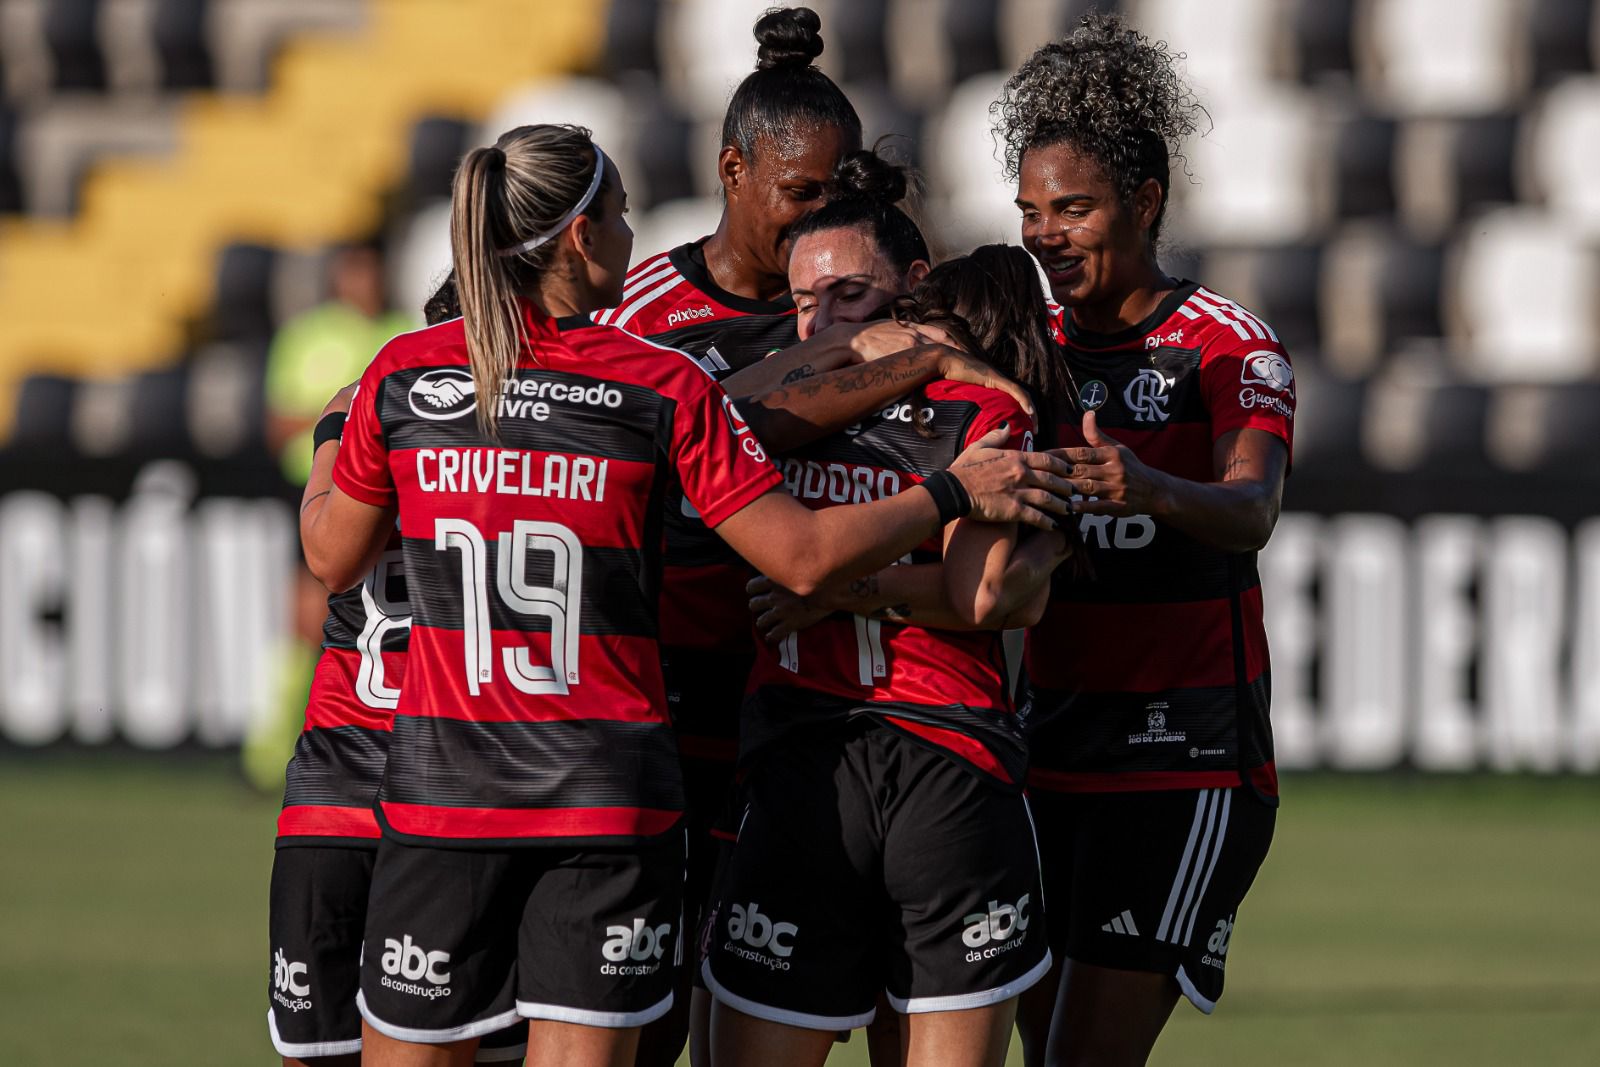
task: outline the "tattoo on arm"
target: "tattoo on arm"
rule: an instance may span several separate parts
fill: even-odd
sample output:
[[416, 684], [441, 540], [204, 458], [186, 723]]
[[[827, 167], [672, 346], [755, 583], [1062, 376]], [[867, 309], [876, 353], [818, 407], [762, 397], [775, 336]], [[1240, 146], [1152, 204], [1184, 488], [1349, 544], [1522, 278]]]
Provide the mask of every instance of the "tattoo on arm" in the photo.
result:
[[315, 494], [303, 502], [301, 510], [301, 514], [314, 502], [320, 498], [331, 494], [331, 488]]
[[1225, 481], [1232, 480], [1249, 466], [1249, 457], [1237, 452], [1229, 456], [1223, 470], [1220, 480]]
[[792, 370], [782, 377], [780, 384], [786, 385], [805, 378], [813, 377], [816, 373], [812, 365], [808, 363]]
[[879, 591], [879, 584], [877, 576], [873, 574], [851, 581], [848, 588], [850, 594], [858, 599], [869, 599], [877, 596]]

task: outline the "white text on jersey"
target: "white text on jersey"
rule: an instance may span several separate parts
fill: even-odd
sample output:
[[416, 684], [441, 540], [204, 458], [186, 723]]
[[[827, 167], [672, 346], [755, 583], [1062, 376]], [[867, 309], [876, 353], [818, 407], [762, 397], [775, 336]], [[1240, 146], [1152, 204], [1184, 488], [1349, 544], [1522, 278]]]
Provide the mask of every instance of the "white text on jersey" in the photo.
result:
[[424, 492], [472, 493], [494, 492], [507, 495], [548, 497], [603, 502], [609, 461], [586, 456], [544, 455], [540, 463], [536, 454], [523, 451], [481, 448], [445, 449], [424, 448], [416, 451], [418, 488]]

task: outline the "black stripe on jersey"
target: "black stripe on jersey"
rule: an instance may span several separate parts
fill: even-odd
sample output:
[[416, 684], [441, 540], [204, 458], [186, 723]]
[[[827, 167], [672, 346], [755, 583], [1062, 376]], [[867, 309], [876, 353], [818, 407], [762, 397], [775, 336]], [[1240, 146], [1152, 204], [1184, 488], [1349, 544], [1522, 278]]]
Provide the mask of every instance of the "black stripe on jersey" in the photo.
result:
[[[1089, 352], [1068, 348], [1065, 355], [1073, 377], [1080, 389], [1093, 380], [1104, 381], [1109, 395], [1103, 406], [1095, 411], [1100, 429], [1151, 431], [1175, 424], [1194, 423], [1210, 424], [1211, 414], [1200, 387], [1201, 348], [1162, 347], [1140, 351]], [[1131, 410], [1128, 401], [1129, 390], [1141, 372], [1155, 370], [1170, 381], [1158, 407], [1162, 415]]]
[[[1035, 688], [1022, 703], [1022, 726], [1028, 738], [1033, 766], [1054, 771], [1092, 773], [1135, 771], [1233, 771], [1260, 766], [1273, 760], [1270, 734], [1251, 725], [1265, 720], [1270, 701], [1271, 682], [1269, 670], [1247, 685], [1176, 689], [1146, 693], [1076, 693]], [[1247, 730], [1241, 744], [1235, 713], [1240, 698], [1248, 699], [1248, 706], [1238, 710]]]
[[[927, 401], [914, 394], [892, 404], [886, 412], [904, 412], [905, 418], [884, 418], [884, 412], [877, 413], [853, 427], [826, 437], [789, 454], [800, 458], [865, 465], [922, 475], [946, 468], [962, 450], [967, 431], [980, 409], [971, 401]], [[932, 410], [929, 428], [937, 435], [925, 438], [910, 420], [912, 411], [919, 408]]]
[[389, 748], [389, 734], [356, 725], [311, 729], [300, 734], [286, 772], [284, 807], [305, 805], [370, 808], [383, 773]]
[[[581, 609], [578, 618], [581, 634], [656, 637], [657, 627], [654, 574], [645, 571], [656, 566], [648, 553], [636, 549], [584, 546], [582, 553]], [[455, 548], [437, 549], [431, 540], [408, 538], [403, 541], [415, 625], [459, 631], [464, 625], [461, 552]], [[492, 629], [542, 634], [552, 629], [547, 616], [525, 615], [510, 608], [498, 594], [499, 552], [496, 544], [488, 545], [485, 578]], [[529, 585], [551, 587], [554, 576], [555, 554], [531, 549], [527, 555], [524, 576]]]
[[[1078, 520], [1095, 574], [1092, 581], [1073, 580], [1059, 570], [1053, 578], [1051, 601], [1093, 604], [1171, 604], [1226, 599], [1233, 594], [1235, 587], [1229, 560], [1236, 560], [1240, 592], [1260, 585], [1255, 553], [1231, 556], [1200, 543], [1169, 526], [1143, 515], [1122, 519], [1105, 516], [1080, 516]], [[1143, 548], [1126, 547], [1141, 542], [1147, 530], [1153, 529], [1153, 535]]]
[[[633, 723], [605, 720], [562, 720], [533, 723], [488, 723], [403, 714], [395, 716], [393, 755], [380, 794], [383, 801], [448, 807], [539, 808], [634, 807], [679, 810], [684, 804], [676, 743], [671, 727], [665, 723]], [[430, 752], [451, 752], [450, 760], [431, 760]], [[469, 777], [459, 773], [462, 766], [475, 768]]]
[[[602, 399], [599, 403], [565, 401], [508, 391], [503, 393], [498, 442], [482, 435], [473, 409], [448, 419], [419, 417], [410, 404], [412, 386], [425, 374], [438, 368], [423, 367], [401, 370], [384, 378], [378, 409], [388, 451], [424, 448], [496, 448], [581, 454], [650, 464], [664, 448], [659, 431], [672, 400], [646, 387], [564, 372], [530, 369], [519, 370], [512, 381], [536, 388], [546, 383], [574, 389], [581, 388]], [[543, 402], [549, 409], [544, 420], [532, 417], [533, 405]], [[507, 404], [519, 405], [516, 411], [508, 410]], [[615, 397], [615, 407], [603, 401]]]
[[[329, 613], [324, 623], [322, 647], [352, 650], [358, 648], [358, 639], [368, 621], [362, 592], [363, 586], [359, 585], [349, 590], [329, 597], [328, 604]], [[394, 627], [385, 632], [381, 642], [381, 650], [389, 652], [405, 652], [408, 646], [409, 629], [405, 627]], [[398, 568], [391, 568], [388, 596], [390, 603], [404, 603], [408, 596], [403, 572]]]

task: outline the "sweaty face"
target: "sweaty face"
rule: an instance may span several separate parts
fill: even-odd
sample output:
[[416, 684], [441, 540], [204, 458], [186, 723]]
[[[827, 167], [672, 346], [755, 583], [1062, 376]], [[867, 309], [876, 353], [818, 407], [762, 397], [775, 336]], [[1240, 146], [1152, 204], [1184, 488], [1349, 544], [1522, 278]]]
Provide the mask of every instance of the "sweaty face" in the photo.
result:
[[619, 171], [608, 162], [608, 173], [596, 198], [600, 203], [599, 218], [589, 218], [590, 258], [587, 267], [588, 281], [603, 301], [598, 307], [611, 307], [620, 302], [633, 245], [633, 232], [626, 221], [627, 205], [626, 191]]
[[1022, 244], [1043, 266], [1053, 298], [1067, 308], [1116, 300], [1120, 278], [1128, 277], [1140, 266], [1148, 239], [1096, 162], [1064, 144], [1030, 148], [1021, 158], [1017, 204], [1022, 214]]
[[910, 290], [909, 277], [895, 268], [875, 241], [862, 228], [838, 228], [805, 235], [795, 240], [789, 262], [788, 278], [798, 313], [797, 328], [801, 341], [837, 322], [867, 322], [890, 301]]
[[841, 156], [860, 147], [855, 139], [836, 127], [807, 126], [761, 138], [755, 145], [754, 160], [746, 160], [745, 180], [729, 202], [730, 216], [741, 237], [740, 244], [768, 274], [783, 275], [788, 260], [789, 246], [788, 230], [796, 221], [825, 203], [828, 183]]

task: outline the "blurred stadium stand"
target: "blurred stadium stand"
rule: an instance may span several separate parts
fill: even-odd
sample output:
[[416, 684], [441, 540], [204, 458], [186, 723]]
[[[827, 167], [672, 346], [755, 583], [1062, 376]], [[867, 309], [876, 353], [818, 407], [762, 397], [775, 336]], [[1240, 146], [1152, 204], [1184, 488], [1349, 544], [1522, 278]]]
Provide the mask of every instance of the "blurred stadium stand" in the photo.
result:
[[[243, 495], [284, 491], [261, 441], [263, 353], [279, 324], [320, 301], [328, 249], [379, 232], [387, 239], [392, 300], [413, 313], [447, 269], [449, 180], [460, 152], [524, 121], [582, 121], [628, 171], [639, 257], [709, 232], [718, 215], [713, 164], [729, 90], [753, 65], [751, 27], [761, 0], [0, 0], [0, 487], [124, 493], [132, 464], [174, 456], [199, 465], [202, 493], [219, 484]], [[827, 48], [821, 62], [859, 106], [870, 138], [891, 133], [928, 182], [920, 214], [940, 249], [1018, 238], [1015, 211], [991, 147], [988, 107], [1008, 70], [1087, 9], [1114, 7], [1179, 51], [1213, 123], [1185, 149], [1191, 178], [1176, 174], [1165, 261], [1267, 316], [1291, 348], [1303, 404], [1287, 507], [1315, 515], [1527, 512], [1571, 525], [1595, 513], [1600, 481], [1600, 182], [1600, 0], [1238, 0], [1224, 5], [1175, 0], [816, 0]], [[122, 464], [123, 475], [85, 473], [89, 462]]]

